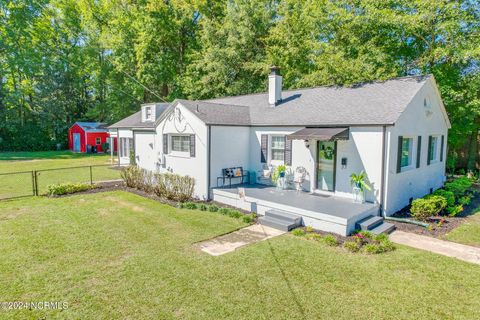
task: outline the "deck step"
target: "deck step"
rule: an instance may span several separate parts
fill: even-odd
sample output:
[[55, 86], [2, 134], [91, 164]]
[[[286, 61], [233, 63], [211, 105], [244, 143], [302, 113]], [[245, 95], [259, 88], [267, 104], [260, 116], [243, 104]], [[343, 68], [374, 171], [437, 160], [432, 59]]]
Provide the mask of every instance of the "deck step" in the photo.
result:
[[258, 221], [261, 225], [269, 226], [270, 227], [287, 232], [300, 226], [300, 222], [291, 222], [274, 218], [272, 217], [265, 216], [259, 218]]
[[371, 230], [375, 228], [383, 223], [383, 218], [379, 216], [369, 216], [364, 219], [360, 221], [357, 223], [360, 230], [364, 231]]
[[383, 233], [389, 234], [390, 233], [394, 230], [395, 230], [395, 225], [390, 223], [384, 222], [383, 223], [376, 227], [370, 230], [369, 231], [377, 235]]
[[265, 216], [284, 221], [286, 222], [295, 223], [297, 224], [301, 222], [301, 217], [298, 216], [290, 212], [281, 210], [273, 209], [272, 209], [265, 212]]

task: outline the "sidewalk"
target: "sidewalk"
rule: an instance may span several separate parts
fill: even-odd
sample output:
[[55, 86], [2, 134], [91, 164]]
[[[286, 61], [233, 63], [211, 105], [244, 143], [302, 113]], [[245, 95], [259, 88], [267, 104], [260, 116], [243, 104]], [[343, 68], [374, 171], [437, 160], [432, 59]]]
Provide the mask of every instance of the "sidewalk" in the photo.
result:
[[239, 230], [213, 239], [198, 243], [197, 246], [203, 251], [213, 256], [219, 256], [233, 251], [241, 247], [278, 236], [283, 234], [286, 232], [258, 224], [255, 224]]
[[394, 231], [390, 236], [390, 240], [396, 243], [439, 254], [459, 259], [465, 261], [477, 264], [480, 264], [480, 248], [470, 246], [442, 240], [431, 237], [414, 234], [401, 231]]

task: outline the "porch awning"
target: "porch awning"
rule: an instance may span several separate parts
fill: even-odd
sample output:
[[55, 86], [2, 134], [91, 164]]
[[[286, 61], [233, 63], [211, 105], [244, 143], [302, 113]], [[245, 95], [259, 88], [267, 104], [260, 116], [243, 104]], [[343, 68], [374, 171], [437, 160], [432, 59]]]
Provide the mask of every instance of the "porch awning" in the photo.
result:
[[349, 140], [349, 128], [341, 127], [329, 127], [327, 128], [304, 128], [287, 136], [287, 139], [292, 140], [313, 140], [326, 141], [345, 140]]

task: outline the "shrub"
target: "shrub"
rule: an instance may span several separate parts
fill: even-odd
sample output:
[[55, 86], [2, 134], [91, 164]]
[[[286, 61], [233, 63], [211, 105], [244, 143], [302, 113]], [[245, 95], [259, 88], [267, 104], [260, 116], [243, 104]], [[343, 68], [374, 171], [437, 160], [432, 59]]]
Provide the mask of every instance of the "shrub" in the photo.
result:
[[469, 196], [463, 196], [458, 199], [458, 202], [460, 205], [467, 206], [471, 203], [471, 197]]
[[362, 251], [369, 254], [377, 254], [392, 251], [396, 248], [395, 247], [391, 241], [387, 239], [382, 241], [369, 243], [362, 247]]
[[429, 218], [433, 216], [438, 215], [442, 210], [446, 208], [447, 204], [447, 200], [444, 197], [436, 195], [429, 195], [428, 197], [417, 199], [413, 201], [411, 207], [410, 211], [411, 211], [413, 217], [419, 220], [425, 221]]
[[178, 202], [177, 205], [177, 207], [181, 209], [185, 208], [185, 204], [182, 202]]
[[192, 202], [188, 202], [184, 203], [184, 208], [192, 210], [194, 210], [198, 208], [197, 204]]
[[220, 208], [218, 211], [219, 213], [225, 215], [229, 215], [230, 211], [230, 209], [228, 208]]
[[307, 233], [305, 236], [306, 238], [310, 240], [320, 241], [324, 238], [319, 234], [315, 233]]
[[215, 212], [219, 211], [219, 207], [215, 205], [212, 205], [208, 206], [208, 211], [211, 212]]
[[450, 207], [447, 208], [447, 213], [448, 211], [449, 216], [454, 217], [463, 211], [463, 207], [460, 203], [459, 205], [457, 205]]
[[440, 196], [445, 198], [447, 202], [447, 207], [449, 207], [455, 205], [455, 196], [453, 192], [442, 189], [439, 189], [435, 191], [434, 190], [433, 195]]
[[202, 211], [207, 211], [207, 206], [204, 204], [200, 204], [199, 209]]
[[123, 168], [121, 172], [121, 177], [124, 181], [127, 187], [136, 188], [140, 189], [140, 187], [143, 183], [143, 170], [140, 168], [136, 166], [128, 166], [130, 167]]
[[242, 219], [244, 223], [246, 223], [250, 224], [254, 222], [254, 215], [252, 214], [248, 214], [250, 215], [243, 215]]
[[47, 195], [51, 196], [56, 195], [61, 195], [70, 194], [78, 192], [90, 190], [91, 189], [95, 187], [91, 185], [79, 183], [80, 184], [67, 183], [63, 183], [65, 184], [58, 184], [48, 185], [47, 190]]
[[153, 173], [149, 171], [143, 169], [133, 165], [126, 168], [122, 169], [121, 176], [127, 186], [133, 188], [139, 189], [151, 194], [154, 190], [156, 184]]
[[453, 193], [457, 199], [458, 198], [464, 195], [470, 189], [472, 185], [472, 181], [466, 177], [462, 177], [454, 180], [445, 184], [444, 189]]
[[237, 219], [243, 216], [244, 215], [240, 212], [236, 210], [229, 210], [228, 215], [233, 218], [237, 218]]
[[348, 251], [353, 252], [358, 252], [360, 249], [360, 245], [355, 241], [345, 241], [343, 245]]
[[327, 236], [323, 237], [323, 240], [327, 245], [332, 246], [337, 246], [338, 244], [337, 239], [332, 235], [325, 235]]
[[368, 239], [372, 239], [374, 238], [374, 234], [372, 232], [368, 231], [364, 230], [366, 231], [360, 231], [356, 234], [362, 236], [363, 236], [363, 237]]
[[195, 179], [191, 177], [187, 176], [182, 176], [177, 174], [165, 173], [155, 174], [154, 176], [155, 184], [154, 191], [157, 196], [166, 198], [170, 200], [179, 201], [187, 201], [193, 198], [193, 195], [195, 183]]
[[291, 233], [295, 236], [304, 236], [306, 234], [304, 230], [300, 228], [296, 228], [298, 229], [294, 229]]

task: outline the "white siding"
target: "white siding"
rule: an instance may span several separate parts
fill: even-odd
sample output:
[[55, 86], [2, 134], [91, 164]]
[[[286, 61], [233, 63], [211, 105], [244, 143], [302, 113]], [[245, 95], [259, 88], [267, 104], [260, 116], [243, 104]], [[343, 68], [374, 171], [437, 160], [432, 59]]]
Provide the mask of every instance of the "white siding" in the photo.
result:
[[211, 156], [210, 179], [212, 188], [217, 186], [217, 177], [221, 177], [223, 168], [238, 167], [242, 167], [246, 170], [250, 170], [250, 163], [249, 159], [250, 155], [250, 127], [215, 126], [211, 126], [211, 139], [212, 143], [211, 150]]
[[[359, 173], [363, 170], [367, 175], [369, 183], [372, 188], [372, 191], [365, 190], [365, 201], [377, 203], [380, 201], [382, 158], [383, 127], [350, 127], [350, 133], [349, 140], [337, 142], [336, 181], [336, 195], [347, 197], [352, 197], [352, 187], [350, 183], [350, 175], [353, 173]], [[347, 159], [347, 166], [342, 169], [341, 161], [342, 157]]]
[[[388, 147], [386, 185], [386, 195], [385, 210], [388, 215], [392, 214], [401, 209], [409, 204], [409, 199], [421, 197], [429, 193], [431, 188], [435, 190], [443, 186], [445, 175], [446, 149], [448, 129], [446, 120], [443, 114], [441, 103], [435, 90], [432, 80], [429, 80], [413, 99], [410, 104], [393, 127], [389, 127], [387, 131], [388, 135]], [[397, 158], [398, 136], [410, 136], [414, 137], [413, 156], [413, 168], [397, 174]], [[434, 163], [427, 165], [427, 157], [428, 139], [429, 135], [444, 135], [445, 143], [443, 151], [443, 161]], [[416, 137], [422, 135], [420, 168], [416, 169], [416, 155], [417, 141]], [[424, 98], [428, 99], [430, 106], [430, 114], [428, 117], [424, 105]]]
[[155, 132], [147, 132], [135, 131], [134, 135], [135, 139], [134, 145], [135, 147], [135, 159], [138, 166], [147, 170], [152, 171], [156, 171], [155, 143]]
[[[181, 111], [181, 120], [180, 122], [173, 112], [165, 117], [156, 128], [155, 143], [155, 157], [160, 172], [169, 172], [183, 175], [187, 175], [195, 178], [196, 184], [194, 193], [195, 197], [202, 199], [207, 199], [208, 195], [207, 162], [207, 146], [208, 142], [207, 127], [201, 120], [185, 108], [180, 104], [176, 107]], [[174, 134], [188, 135], [195, 134], [195, 157], [190, 157], [189, 154], [180, 155], [171, 153], [163, 155], [163, 134], [170, 135]]]

